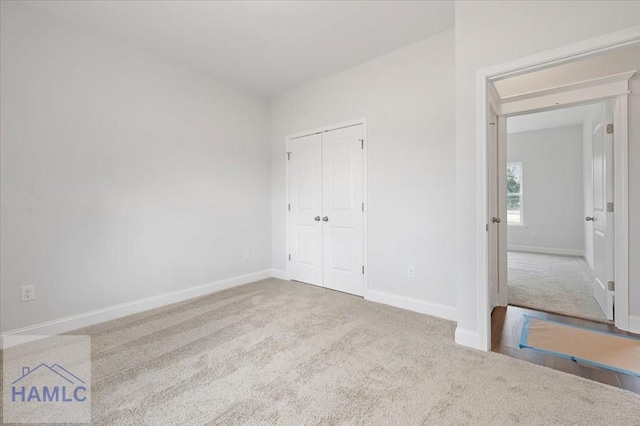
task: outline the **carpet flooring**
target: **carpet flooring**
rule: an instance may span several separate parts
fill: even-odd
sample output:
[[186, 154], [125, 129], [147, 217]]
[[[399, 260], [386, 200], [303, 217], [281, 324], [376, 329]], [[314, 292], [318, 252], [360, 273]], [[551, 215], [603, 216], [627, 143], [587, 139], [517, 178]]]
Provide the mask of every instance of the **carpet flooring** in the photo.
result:
[[636, 394], [501, 355], [464, 348], [453, 343], [455, 323], [367, 301], [361, 298], [300, 283], [269, 279], [80, 330], [74, 333], [92, 335], [92, 421], [100, 425], [193, 425], [210, 424], [233, 425], [275, 424], [286, 425], [337, 424], [395, 425], [488, 424], [637, 425], [640, 418], [640, 396]]
[[512, 305], [593, 320], [601, 322], [608, 322], [593, 295], [593, 273], [582, 257], [566, 256], [509, 251], [508, 256], [508, 302]]

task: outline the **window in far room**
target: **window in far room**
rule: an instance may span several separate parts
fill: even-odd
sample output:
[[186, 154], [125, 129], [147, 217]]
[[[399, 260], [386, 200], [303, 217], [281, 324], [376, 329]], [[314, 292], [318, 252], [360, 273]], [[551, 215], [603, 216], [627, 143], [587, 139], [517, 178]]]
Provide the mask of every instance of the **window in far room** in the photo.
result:
[[522, 171], [522, 162], [511, 162], [507, 164], [507, 225], [523, 225], [523, 214]]

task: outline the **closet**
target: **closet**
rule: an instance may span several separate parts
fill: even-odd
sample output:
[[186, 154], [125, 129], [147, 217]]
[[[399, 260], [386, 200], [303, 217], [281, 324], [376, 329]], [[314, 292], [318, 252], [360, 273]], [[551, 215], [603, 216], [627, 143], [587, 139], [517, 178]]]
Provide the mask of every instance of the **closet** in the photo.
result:
[[289, 247], [289, 279], [363, 296], [364, 278], [364, 202], [363, 156], [364, 152], [363, 125], [359, 124], [288, 139], [288, 181]]

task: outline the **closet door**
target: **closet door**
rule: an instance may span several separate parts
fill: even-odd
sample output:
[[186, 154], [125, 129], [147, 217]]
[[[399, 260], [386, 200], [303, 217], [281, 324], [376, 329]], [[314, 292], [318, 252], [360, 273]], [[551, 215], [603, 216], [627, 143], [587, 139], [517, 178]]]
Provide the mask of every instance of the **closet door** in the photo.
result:
[[363, 295], [364, 236], [363, 193], [363, 151], [362, 147], [363, 125], [348, 127], [322, 133], [322, 147], [323, 235], [323, 285], [329, 288], [357, 295]]
[[289, 181], [290, 247], [291, 251], [290, 268], [290, 279], [316, 285], [322, 285], [322, 223], [321, 218], [322, 212], [322, 141], [320, 133], [291, 140], [289, 147]]

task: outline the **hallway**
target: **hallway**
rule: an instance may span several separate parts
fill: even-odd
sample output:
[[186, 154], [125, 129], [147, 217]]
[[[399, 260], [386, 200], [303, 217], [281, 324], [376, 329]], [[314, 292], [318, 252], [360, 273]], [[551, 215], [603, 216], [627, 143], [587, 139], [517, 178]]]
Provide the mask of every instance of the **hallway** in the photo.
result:
[[508, 282], [509, 290], [508, 303], [512, 305], [581, 318], [602, 322], [608, 322], [593, 296], [593, 273], [582, 257], [544, 254], [509, 251], [508, 256]]

